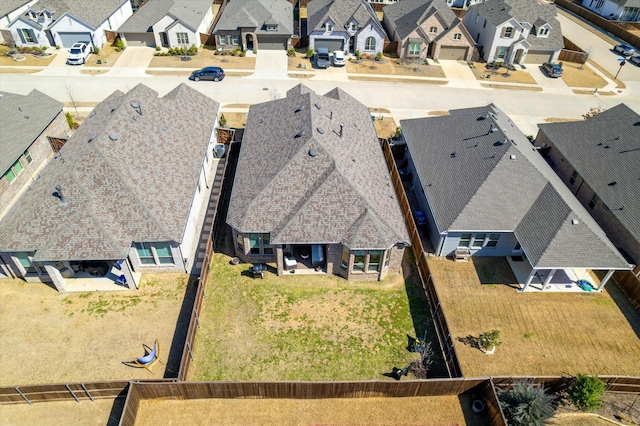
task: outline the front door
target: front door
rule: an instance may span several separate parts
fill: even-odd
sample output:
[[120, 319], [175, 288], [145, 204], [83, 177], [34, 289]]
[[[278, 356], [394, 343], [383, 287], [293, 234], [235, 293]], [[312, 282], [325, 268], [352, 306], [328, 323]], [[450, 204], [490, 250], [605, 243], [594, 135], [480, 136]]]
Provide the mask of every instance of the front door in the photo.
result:
[[247, 50], [252, 50], [254, 49], [253, 40], [253, 35], [249, 34], [247, 34], [246, 37], [246, 46]]
[[165, 32], [161, 32], [161, 40], [163, 47], [167, 47], [169, 46], [169, 42], [167, 33]]

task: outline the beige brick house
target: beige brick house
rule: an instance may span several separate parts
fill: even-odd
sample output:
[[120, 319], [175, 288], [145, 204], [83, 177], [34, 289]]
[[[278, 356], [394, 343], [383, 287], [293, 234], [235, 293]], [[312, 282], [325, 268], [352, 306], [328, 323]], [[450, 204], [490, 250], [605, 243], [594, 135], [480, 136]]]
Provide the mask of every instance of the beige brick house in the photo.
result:
[[398, 43], [397, 53], [400, 58], [409, 59], [449, 59], [471, 61], [475, 42], [462, 23], [451, 10], [444, 0], [404, 0], [397, 3], [384, 7], [383, 12], [384, 16], [383, 23], [391, 40]]
[[303, 85], [298, 85], [287, 92], [286, 98], [250, 106], [229, 207], [227, 222], [233, 230], [236, 255], [247, 262], [271, 264], [278, 273], [322, 273], [335, 274], [350, 280], [380, 280], [390, 273], [399, 272], [405, 246], [409, 244], [409, 237], [378, 139], [367, 108], [338, 87], [321, 97]]

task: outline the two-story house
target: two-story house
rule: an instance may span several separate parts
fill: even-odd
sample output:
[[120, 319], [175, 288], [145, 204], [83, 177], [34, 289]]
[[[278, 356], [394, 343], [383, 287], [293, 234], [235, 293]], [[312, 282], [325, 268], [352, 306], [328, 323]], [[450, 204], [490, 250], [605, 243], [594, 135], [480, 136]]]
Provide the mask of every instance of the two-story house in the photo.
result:
[[608, 19], [624, 21], [640, 21], [640, 0], [582, 0], [582, 6]]
[[494, 61], [510, 64], [522, 64], [526, 63], [539, 64], [546, 62], [555, 62], [564, 46], [560, 24], [557, 18], [555, 4], [541, 4], [535, 1], [525, 0], [489, 0], [484, 3], [477, 4], [469, 8], [463, 19], [464, 24], [475, 41], [479, 48], [481, 57], [488, 62]]
[[307, 28], [307, 33], [309, 37], [309, 46], [315, 50], [322, 47], [327, 48], [331, 51], [341, 50], [345, 52], [353, 52], [358, 51], [362, 53], [375, 54], [383, 51], [386, 34], [371, 5], [364, 0], [312, 0], [307, 6], [308, 23]]

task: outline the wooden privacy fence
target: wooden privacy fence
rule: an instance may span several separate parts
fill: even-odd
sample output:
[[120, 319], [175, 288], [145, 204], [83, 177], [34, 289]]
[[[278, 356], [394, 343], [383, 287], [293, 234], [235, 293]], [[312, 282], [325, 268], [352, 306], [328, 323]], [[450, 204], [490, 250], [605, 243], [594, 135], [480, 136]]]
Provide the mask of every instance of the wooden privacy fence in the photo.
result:
[[409, 234], [415, 259], [424, 291], [428, 300], [430, 312], [434, 322], [437, 336], [447, 368], [450, 377], [462, 377], [463, 373], [459, 363], [445, 316], [440, 304], [439, 296], [433, 283], [426, 259], [426, 253], [423, 246], [402, 181], [399, 174], [388, 139], [380, 139], [387, 164]]
[[619, 271], [613, 274], [613, 279], [623, 293], [633, 305], [636, 311], [640, 312], [640, 278], [634, 275], [634, 273], [630, 271]]
[[619, 26], [615, 23], [604, 18], [584, 8], [578, 4], [576, 4], [569, 0], [555, 0], [555, 4], [574, 13], [617, 37], [634, 46], [635, 48], [640, 49], [640, 37]]
[[506, 425], [501, 413], [495, 392], [489, 378], [459, 379], [439, 379], [414, 381], [307, 382], [182, 382], [158, 384], [131, 382], [120, 422], [121, 426], [134, 426], [141, 400], [163, 399], [182, 400], [216, 398], [288, 399], [366, 398], [375, 397], [456, 396], [471, 392], [484, 401], [491, 420], [491, 425]]

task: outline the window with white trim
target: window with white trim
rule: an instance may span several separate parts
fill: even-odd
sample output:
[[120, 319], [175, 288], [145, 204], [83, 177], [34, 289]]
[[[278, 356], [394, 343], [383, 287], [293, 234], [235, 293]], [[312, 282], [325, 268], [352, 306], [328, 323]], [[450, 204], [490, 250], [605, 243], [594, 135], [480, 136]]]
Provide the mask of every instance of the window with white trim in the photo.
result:
[[576, 171], [574, 171], [570, 179], [569, 178], [569, 182], [572, 186], [575, 183], [579, 176], [578, 171], [577, 173], [577, 169]]
[[35, 36], [32, 30], [23, 28], [22, 28], [18, 31], [20, 31], [22, 38], [23, 38], [25, 43], [36, 43]]
[[489, 238], [486, 244], [486, 247], [496, 247], [499, 239], [500, 238], [500, 234], [489, 234]]
[[341, 262], [341, 268], [346, 270], [348, 268], [350, 257], [350, 251], [348, 247], [343, 247]]
[[370, 36], [366, 38], [365, 43], [365, 50], [375, 50], [376, 45], [376, 41], [374, 37]]
[[507, 27], [503, 29], [503, 38], [512, 38], [513, 36], [513, 32], [514, 28], [512, 27]]
[[433, 26], [431, 26], [429, 32], [432, 33], [437, 33], [437, 27]]
[[470, 247], [471, 239], [472, 234], [468, 233], [464, 234], [462, 234], [458, 243], [458, 247], [464, 248], [468, 248]]
[[218, 35], [218, 44], [223, 45], [227, 44], [226, 43], [226, 35]]
[[326, 24], [325, 22], [325, 30], [329, 32], [331, 32], [333, 29], [333, 25], [331, 23], [327, 22]]
[[184, 32], [177, 32], [176, 35], [177, 39], [177, 43], [180, 44], [186, 45], [189, 44], [189, 40], [188, 33]]
[[588, 205], [590, 209], [592, 209], [596, 206], [599, 201], [599, 197], [595, 194], [594, 194]]
[[270, 233], [248, 233], [249, 247], [249, 254], [254, 255], [273, 255], [273, 247], [270, 243]]
[[235, 34], [231, 36], [231, 44], [235, 46], [238, 46], [239, 44], [239, 35]]
[[480, 248], [483, 247], [485, 238], [486, 238], [486, 234], [475, 234], [474, 239], [472, 245], [472, 247], [476, 248]]
[[411, 56], [419, 56], [420, 52], [421, 43], [413, 42], [412, 41], [409, 45], [408, 55]]
[[24, 169], [24, 167], [20, 161], [20, 159], [19, 159], [5, 172], [4, 176], [7, 180], [10, 183], [14, 181], [17, 177]]
[[455, 33], [453, 39], [456, 40], [461, 40], [461, 33]]
[[136, 242], [135, 245], [136, 251], [142, 265], [157, 265], [174, 264], [174, 260], [171, 251], [170, 243], [165, 243], [157, 242], [159, 243]]

